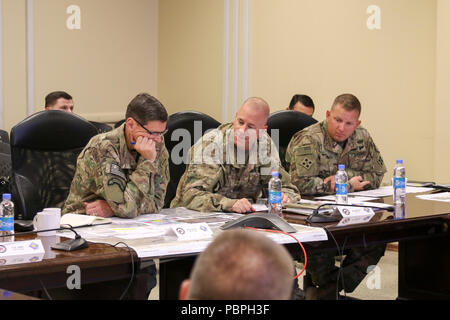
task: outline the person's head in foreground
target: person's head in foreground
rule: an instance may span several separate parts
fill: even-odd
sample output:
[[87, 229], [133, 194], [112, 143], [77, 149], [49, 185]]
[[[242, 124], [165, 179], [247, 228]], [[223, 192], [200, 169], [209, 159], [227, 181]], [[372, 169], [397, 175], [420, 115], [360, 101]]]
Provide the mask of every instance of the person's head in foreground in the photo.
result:
[[281, 245], [276, 243], [265, 235], [257, 231], [240, 229], [235, 229], [222, 232], [197, 259], [191, 272], [190, 279], [183, 282], [180, 289], [180, 299], [197, 300], [283, 300], [291, 298], [294, 278], [293, 269], [293, 259], [285, 248]]

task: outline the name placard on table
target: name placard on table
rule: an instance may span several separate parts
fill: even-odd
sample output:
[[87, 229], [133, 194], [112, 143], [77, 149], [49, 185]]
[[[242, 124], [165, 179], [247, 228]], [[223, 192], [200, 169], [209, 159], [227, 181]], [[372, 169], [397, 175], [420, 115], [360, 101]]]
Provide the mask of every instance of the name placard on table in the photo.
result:
[[40, 239], [31, 240], [10, 242], [0, 242], [0, 265], [8, 265], [24, 263], [37, 262], [42, 260], [45, 254], [45, 250], [42, 243]]

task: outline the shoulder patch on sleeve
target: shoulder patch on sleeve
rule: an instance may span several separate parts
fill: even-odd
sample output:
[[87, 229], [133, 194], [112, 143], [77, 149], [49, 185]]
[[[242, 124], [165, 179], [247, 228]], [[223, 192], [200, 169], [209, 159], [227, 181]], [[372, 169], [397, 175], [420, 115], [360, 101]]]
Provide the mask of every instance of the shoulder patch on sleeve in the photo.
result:
[[303, 167], [308, 170], [312, 167], [313, 163], [313, 162], [310, 157], [302, 157], [298, 163]]
[[123, 203], [124, 201], [124, 193], [126, 186], [126, 182], [122, 179], [116, 177], [112, 177], [108, 179], [107, 184], [105, 187], [105, 192], [107, 199], [113, 201], [117, 203]]
[[298, 156], [311, 155], [312, 153], [312, 149], [311, 145], [305, 145], [298, 148], [297, 147], [296, 153]]

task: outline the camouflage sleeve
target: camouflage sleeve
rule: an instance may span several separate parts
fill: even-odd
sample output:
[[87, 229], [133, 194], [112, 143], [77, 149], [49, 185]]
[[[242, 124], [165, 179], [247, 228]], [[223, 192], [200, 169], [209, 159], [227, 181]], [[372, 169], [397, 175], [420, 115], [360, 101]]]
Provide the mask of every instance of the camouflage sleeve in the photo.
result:
[[[348, 178], [350, 179], [356, 176], [361, 176], [364, 181], [370, 181], [370, 189], [375, 189], [380, 187], [384, 175], [387, 171], [381, 154], [370, 136], [369, 136], [367, 140], [367, 147], [368, 151], [365, 159], [358, 161], [363, 163], [363, 166], [361, 170], [355, 170], [351, 168], [347, 169]], [[350, 187], [349, 192], [353, 192], [353, 188]]]
[[278, 150], [275, 145], [272, 139], [268, 138], [268, 141], [270, 141], [270, 148], [268, 152], [270, 153], [270, 163], [271, 167], [269, 171], [268, 168], [261, 168], [261, 174], [267, 174], [268, 176], [266, 182], [262, 182], [266, 186], [271, 177], [270, 175], [273, 169], [279, 172], [282, 183], [282, 192], [288, 196], [291, 202], [296, 202], [301, 200], [301, 197], [298, 188], [292, 183], [290, 174], [285, 170], [281, 163]]
[[102, 188], [100, 194], [108, 203], [116, 216], [127, 218], [132, 218], [141, 214], [158, 212], [162, 209], [167, 186], [169, 180], [168, 157], [167, 149], [163, 149], [154, 162], [141, 157], [138, 162], [137, 167], [127, 178], [113, 158], [107, 157], [105, 161], [100, 164]]
[[232, 207], [237, 200], [228, 198], [214, 191], [224, 182], [224, 172], [223, 167], [219, 164], [189, 164], [181, 180], [177, 190], [177, 196], [171, 204], [171, 207], [186, 207], [186, 208], [203, 212], [230, 212]]
[[308, 136], [295, 135], [289, 144], [286, 155], [286, 161], [290, 163], [290, 174], [292, 183], [296, 186], [302, 195], [331, 194], [331, 189], [330, 184], [324, 184], [323, 179], [319, 174], [319, 152], [318, 148]]
[[291, 182], [291, 178], [288, 172], [287, 173], [281, 165], [280, 164], [279, 171], [281, 176], [282, 184], [282, 192], [286, 194], [289, 198], [292, 203], [293, 203], [297, 202], [301, 200], [301, 197], [299, 192], [296, 186]]

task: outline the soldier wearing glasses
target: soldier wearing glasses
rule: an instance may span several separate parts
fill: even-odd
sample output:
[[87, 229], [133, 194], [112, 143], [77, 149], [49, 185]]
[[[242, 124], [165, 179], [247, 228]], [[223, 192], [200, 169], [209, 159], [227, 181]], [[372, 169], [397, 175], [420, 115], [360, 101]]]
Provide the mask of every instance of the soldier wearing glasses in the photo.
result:
[[148, 94], [143, 93], [136, 96], [127, 107], [125, 123], [112, 131], [93, 137], [78, 157], [76, 172], [73, 179], [69, 195], [64, 205], [62, 213], [77, 213], [107, 217], [115, 216], [130, 218], [135, 217], [141, 214], [159, 212], [163, 206], [166, 189], [169, 178], [168, 153], [164, 143], [163, 135], [165, 134], [168, 115], [163, 105], [155, 98]]

